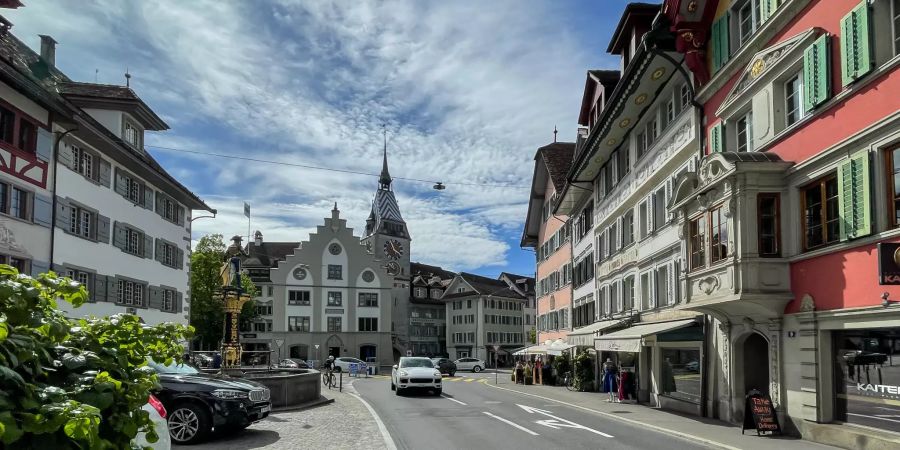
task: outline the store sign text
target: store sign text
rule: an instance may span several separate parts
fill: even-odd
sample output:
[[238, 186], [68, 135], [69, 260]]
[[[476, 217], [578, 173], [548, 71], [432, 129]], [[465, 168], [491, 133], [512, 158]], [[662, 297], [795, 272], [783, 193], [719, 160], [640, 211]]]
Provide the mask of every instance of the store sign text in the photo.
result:
[[900, 386], [884, 385], [878, 385], [857, 383], [857, 389], [862, 392], [887, 393], [887, 394], [900, 395]]

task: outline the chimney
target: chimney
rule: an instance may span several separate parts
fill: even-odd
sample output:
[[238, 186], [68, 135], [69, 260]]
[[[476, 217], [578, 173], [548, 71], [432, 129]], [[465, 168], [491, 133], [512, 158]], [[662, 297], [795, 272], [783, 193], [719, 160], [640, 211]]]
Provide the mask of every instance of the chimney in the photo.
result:
[[55, 48], [57, 43], [51, 36], [47, 35], [39, 35], [41, 39], [40, 56], [48, 65], [52, 67], [55, 66]]
[[261, 246], [263, 242], [263, 237], [262, 233], [258, 230], [257, 230], [254, 235], [254, 245], [257, 246]]

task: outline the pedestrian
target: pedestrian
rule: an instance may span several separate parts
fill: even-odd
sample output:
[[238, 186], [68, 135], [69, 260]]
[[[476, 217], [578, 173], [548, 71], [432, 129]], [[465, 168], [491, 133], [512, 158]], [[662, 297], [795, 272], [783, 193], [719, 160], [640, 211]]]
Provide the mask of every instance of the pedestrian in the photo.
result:
[[515, 374], [515, 383], [524, 383], [524, 368], [521, 362], [522, 361], [517, 361], [514, 372]]
[[607, 358], [603, 368], [603, 379], [602, 381], [603, 391], [608, 393], [609, 397], [606, 402], [618, 402], [617, 393], [617, 368], [612, 362], [610, 358]]
[[534, 384], [542, 384], [542, 361], [540, 357], [535, 360], [534, 375]]
[[213, 360], [212, 362], [213, 368], [217, 368], [215, 369], [221, 368], [222, 358], [220, 353], [216, 352], [213, 356]]

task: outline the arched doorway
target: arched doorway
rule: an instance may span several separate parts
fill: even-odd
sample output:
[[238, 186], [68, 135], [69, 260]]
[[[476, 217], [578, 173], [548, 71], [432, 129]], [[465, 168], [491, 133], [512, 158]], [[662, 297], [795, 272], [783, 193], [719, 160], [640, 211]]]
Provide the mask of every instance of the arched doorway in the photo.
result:
[[342, 339], [335, 335], [331, 335], [327, 340], [325, 346], [327, 352], [329, 356], [333, 356], [336, 358], [341, 357], [341, 352], [343, 345]]
[[756, 389], [765, 394], [769, 394], [769, 356], [768, 343], [764, 337], [757, 333], [752, 333], [743, 342], [742, 360], [743, 366], [743, 385], [744, 395], [751, 390]]
[[289, 351], [289, 358], [296, 358], [304, 360], [309, 360], [309, 346], [305, 344], [298, 344], [290, 346]]
[[376, 351], [376, 346], [371, 344], [364, 344], [359, 347], [359, 359], [363, 361], [367, 361], [367, 358], [373, 358], [377, 356]]

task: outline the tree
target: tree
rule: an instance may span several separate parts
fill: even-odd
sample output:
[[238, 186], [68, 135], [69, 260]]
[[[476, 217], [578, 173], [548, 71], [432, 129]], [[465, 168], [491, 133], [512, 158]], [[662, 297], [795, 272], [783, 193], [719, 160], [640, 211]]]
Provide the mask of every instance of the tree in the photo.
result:
[[[225, 254], [227, 248], [221, 234], [212, 234], [201, 237], [191, 257], [190, 280], [191, 299], [190, 306], [190, 323], [195, 329], [195, 348], [210, 349], [218, 350], [220, 342], [223, 338], [224, 324], [224, 306], [221, 301], [214, 298], [215, 292], [221, 288], [222, 282], [220, 274]], [[243, 306], [241, 314], [241, 324], [246, 324], [256, 316], [255, 301], [251, 300]], [[242, 285], [245, 291], [254, 296], [258, 293], [255, 285], [246, 274], [242, 274]]]
[[154, 442], [158, 439], [148, 413], [140, 409], [147, 403], [150, 390], [158, 386], [157, 374], [147, 365], [147, 357], [168, 364], [182, 355], [183, 349], [177, 342], [190, 338], [190, 329], [177, 324], [145, 325], [135, 315], [119, 314], [104, 318], [68, 319], [57, 307], [57, 301], [66, 301], [78, 308], [87, 298], [87, 292], [83, 286], [67, 278], [60, 278], [51, 272], [34, 279], [7, 265], [0, 265], [0, 448], [105, 449], [133, 448], [132, 440], [139, 431], [147, 432], [147, 441]]
[[533, 327], [529, 330], [528, 335], [528, 342], [532, 344], [536, 344], [536, 329]]

